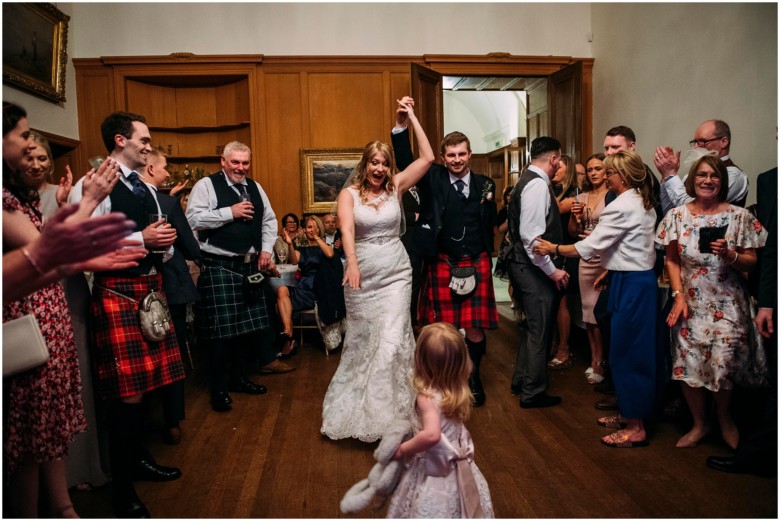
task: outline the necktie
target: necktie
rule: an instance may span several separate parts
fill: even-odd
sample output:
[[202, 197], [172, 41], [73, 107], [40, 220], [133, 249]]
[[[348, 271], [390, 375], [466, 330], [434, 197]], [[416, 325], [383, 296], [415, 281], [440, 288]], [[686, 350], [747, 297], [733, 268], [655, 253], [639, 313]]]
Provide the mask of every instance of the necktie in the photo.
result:
[[239, 196], [241, 201], [248, 201], [249, 199], [247, 191], [245, 185], [241, 184], [237, 184], [233, 186], [235, 186], [239, 192]]
[[462, 199], [466, 199], [466, 197], [464, 193], [465, 183], [462, 179], [458, 179], [454, 184], [455, 184], [458, 194]]
[[132, 186], [132, 191], [134, 195], [140, 199], [144, 199], [146, 192], [146, 188], [144, 184], [139, 177], [137, 172], [133, 171], [126, 177], [130, 182]]

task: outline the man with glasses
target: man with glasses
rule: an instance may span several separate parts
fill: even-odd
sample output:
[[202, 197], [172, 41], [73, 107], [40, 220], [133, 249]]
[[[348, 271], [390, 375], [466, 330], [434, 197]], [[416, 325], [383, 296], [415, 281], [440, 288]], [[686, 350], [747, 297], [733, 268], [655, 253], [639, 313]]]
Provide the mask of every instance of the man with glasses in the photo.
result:
[[[746, 174], [734, 164], [729, 155], [731, 137], [730, 128], [723, 120], [706, 120], [695, 130], [694, 138], [688, 143], [694, 148], [701, 148], [716, 152], [718, 157], [725, 163], [728, 173], [728, 190], [727, 201], [738, 206], [744, 207], [749, 188], [749, 184]], [[661, 194], [661, 202], [664, 214], [673, 208], [693, 200], [685, 191], [684, 183], [687, 172], [682, 179], [677, 175], [680, 165], [680, 151], [675, 153], [671, 147], [660, 146], [655, 150], [654, 163], [663, 179]]]

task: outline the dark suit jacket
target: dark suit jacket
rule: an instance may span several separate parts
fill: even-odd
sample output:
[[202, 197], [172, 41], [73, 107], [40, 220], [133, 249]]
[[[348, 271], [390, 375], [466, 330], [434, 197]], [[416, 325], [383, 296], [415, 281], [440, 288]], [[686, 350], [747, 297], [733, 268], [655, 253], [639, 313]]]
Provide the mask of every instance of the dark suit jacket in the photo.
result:
[[[419, 217], [411, 243], [411, 249], [428, 257], [436, 256], [437, 251], [437, 239], [443, 225], [442, 220], [447, 194], [452, 190], [448, 170], [440, 164], [433, 164], [416, 186], [420, 197]], [[493, 247], [493, 230], [497, 217], [496, 204], [495, 183], [488, 177], [471, 171], [469, 189], [471, 193], [490, 193], [480, 206], [480, 217], [483, 239], [487, 251], [491, 255]], [[391, 135], [397, 169], [401, 172], [414, 161], [408, 131]]]
[[186, 260], [198, 260], [200, 256], [200, 249], [182, 209], [178, 198], [158, 192], [157, 197], [162, 213], [166, 214], [168, 222], [176, 229], [177, 238], [174, 244], [174, 254], [172, 258], [163, 264], [162, 272], [163, 278], [163, 285], [169, 304], [184, 304], [201, 299], [200, 295], [192, 280]]

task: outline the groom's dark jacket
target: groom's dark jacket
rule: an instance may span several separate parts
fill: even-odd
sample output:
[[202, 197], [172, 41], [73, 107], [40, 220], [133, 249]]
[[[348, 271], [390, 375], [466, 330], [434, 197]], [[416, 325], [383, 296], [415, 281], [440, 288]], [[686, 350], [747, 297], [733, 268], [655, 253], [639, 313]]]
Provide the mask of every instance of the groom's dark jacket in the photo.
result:
[[[416, 185], [420, 197], [419, 218], [414, 229], [414, 236], [411, 240], [411, 250], [429, 257], [435, 256], [438, 252], [438, 238], [443, 225], [442, 217], [444, 212], [448, 194], [452, 189], [448, 170], [442, 165], [432, 164], [428, 171]], [[491, 255], [493, 248], [493, 231], [497, 217], [496, 204], [495, 184], [489, 177], [471, 172], [469, 187], [470, 194], [480, 194], [480, 229], [485, 250]], [[408, 130], [392, 134], [392, 142], [397, 170], [401, 171], [414, 161]]]

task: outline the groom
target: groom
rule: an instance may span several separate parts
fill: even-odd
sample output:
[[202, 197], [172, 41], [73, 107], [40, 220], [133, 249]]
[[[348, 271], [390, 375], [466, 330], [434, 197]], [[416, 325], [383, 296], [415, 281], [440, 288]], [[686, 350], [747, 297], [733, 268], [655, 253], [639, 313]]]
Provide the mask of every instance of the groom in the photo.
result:
[[[445, 166], [434, 164], [417, 184], [420, 200], [419, 217], [410, 248], [428, 258], [429, 268], [428, 279], [421, 290], [420, 319], [426, 323], [444, 321], [466, 331], [466, 342], [474, 367], [468, 383], [474, 396], [474, 406], [479, 407], [485, 403], [485, 394], [479, 374], [480, 362], [486, 350], [485, 329], [497, 329], [498, 319], [491, 274], [491, 258], [493, 239], [493, 229], [496, 218], [495, 183], [487, 177], [471, 172], [469, 166], [471, 152], [469, 139], [461, 132], [453, 132], [444, 137], [441, 146], [441, 160]], [[398, 112], [396, 125], [392, 132], [392, 141], [397, 168], [402, 172], [413, 160], [405, 113]], [[458, 295], [450, 288], [451, 267], [472, 266], [476, 269], [476, 287], [469, 295]]]

